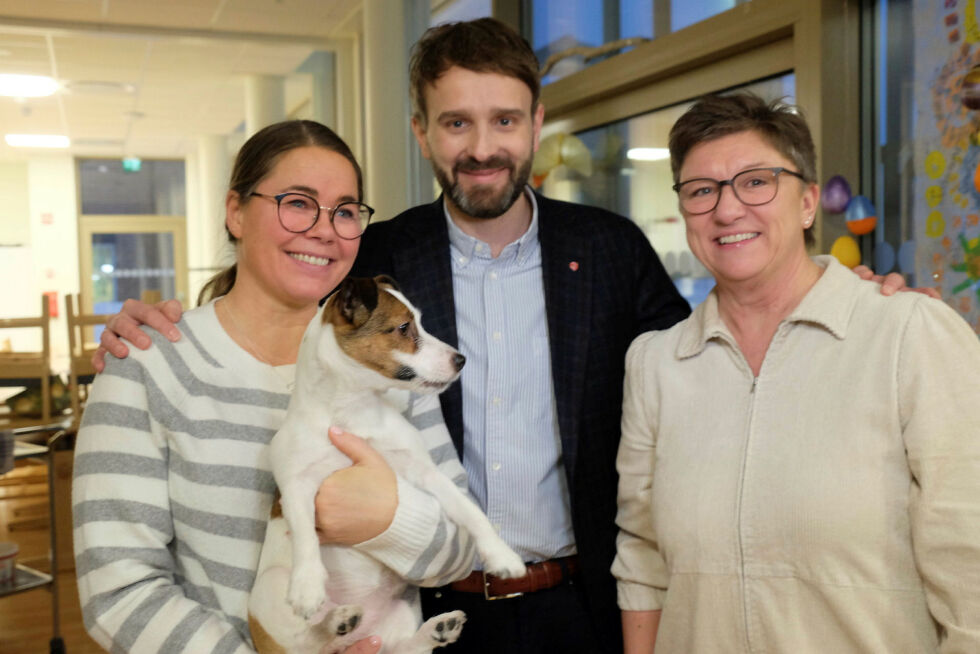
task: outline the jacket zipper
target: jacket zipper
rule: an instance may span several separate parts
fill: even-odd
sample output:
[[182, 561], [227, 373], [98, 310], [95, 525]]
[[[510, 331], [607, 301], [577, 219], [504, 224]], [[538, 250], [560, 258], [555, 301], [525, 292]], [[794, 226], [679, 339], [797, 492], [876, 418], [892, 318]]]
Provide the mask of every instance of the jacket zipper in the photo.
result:
[[746, 466], [754, 417], [755, 392], [758, 382], [758, 377], [753, 375], [752, 384], [750, 388], [749, 418], [747, 423], [740, 477], [741, 476], [736, 521], [738, 532], [738, 562], [740, 574], [739, 584], [741, 588], [743, 621], [745, 636], [746, 652], [752, 651], [749, 627], [748, 600], [746, 585], [742, 514], [746, 470]]

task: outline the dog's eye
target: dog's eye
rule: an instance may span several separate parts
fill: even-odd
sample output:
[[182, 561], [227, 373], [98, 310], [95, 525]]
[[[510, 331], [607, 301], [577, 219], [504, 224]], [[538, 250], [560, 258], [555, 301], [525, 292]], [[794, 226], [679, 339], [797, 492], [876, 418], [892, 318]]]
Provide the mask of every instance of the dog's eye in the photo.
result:
[[407, 322], [402, 324], [397, 328], [400, 334], [405, 336], [408, 332], [410, 324], [411, 323]]

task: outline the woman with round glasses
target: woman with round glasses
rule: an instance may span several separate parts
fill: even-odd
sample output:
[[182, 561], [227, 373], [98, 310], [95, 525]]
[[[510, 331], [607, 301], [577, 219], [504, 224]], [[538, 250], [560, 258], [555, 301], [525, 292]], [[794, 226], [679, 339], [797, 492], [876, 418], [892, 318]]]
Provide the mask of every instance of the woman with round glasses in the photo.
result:
[[[184, 337], [173, 343], [148, 328], [154, 347], [133, 350], [126, 359], [107, 357], [105, 369], [92, 386], [76, 445], [73, 516], [78, 585], [86, 627], [98, 643], [114, 652], [252, 652], [246, 608], [275, 491], [267, 453], [268, 443], [285, 417], [300, 340], [320, 301], [348, 274], [373, 210], [362, 202], [361, 170], [347, 145], [329, 129], [313, 121], [289, 121], [264, 128], [246, 142], [237, 156], [226, 201], [226, 230], [236, 252], [236, 262], [205, 285], [198, 308], [184, 314], [178, 326]], [[471, 539], [448, 521], [434, 499], [400, 479], [368, 445], [351, 434], [328, 435], [356, 464], [326, 479], [317, 498], [317, 524], [323, 542], [355, 546], [417, 584], [441, 585], [468, 572], [474, 554]], [[419, 426], [430, 449], [453, 452], [435, 395], [413, 402], [404, 397], [407, 416]], [[440, 456], [440, 466], [452, 479], [466, 479], [456, 456]], [[377, 652], [378, 642], [361, 641], [351, 651]]]
[[887, 298], [830, 257], [807, 257], [806, 244], [818, 205], [814, 147], [805, 121], [790, 107], [746, 95], [704, 97], [678, 120], [670, 134], [672, 170], [691, 249], [717, 280], [716, 288], [688, 319], [666, 331], [640, 335], [628, 353], [619, 472], [618, 551], [615, 566], [627, 653], [691, 653], [778, 652], [783, 653], [980, 652], [980, 343], [965, 322], [942, 302], [913, 292]]

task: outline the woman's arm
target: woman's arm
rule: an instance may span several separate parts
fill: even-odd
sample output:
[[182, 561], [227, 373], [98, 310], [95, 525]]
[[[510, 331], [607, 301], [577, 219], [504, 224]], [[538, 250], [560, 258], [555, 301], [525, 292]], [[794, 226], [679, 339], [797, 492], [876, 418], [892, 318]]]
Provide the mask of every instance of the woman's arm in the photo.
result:
[[[241, 632], [217, 610], [201, 603], [182, 583], [175, 558], [188, 554], [176, 539], [169, 492], [168, 447], [166, 438], [154, 418], [148, 391], [149, 380], [146, 367], [132, 357], [123, 361], [111, 360], [105, 374], [99, 376], [93, 384], [76, 444], [73, 489], [74, 540], [79, 593], [86, 627], [94, 639], [110, 651], [210, 651], [251, 652]], [[154, 402], [164, 405], [175, 400], [154, 384]]]
[[645, 611], [625, 611], [621, 613], [624, 642], [624, 654], [654, 654], [656, 638], [661, 614], [661, 610]]
[[[460, 528], [447, 517], [438, 501], [431, 495], [398, 477], [398, 506], [391, 524], [381, 535], [355, 546], [360, 550], [371, 555], [412, 583], [422, 586], [432, 587], [444, 585], [469, 573], [472, 568], [475, 552], [475, 544], [469, 532]], [[438, 395], [412, 395], [405, 416], [420, 432], [423, 441], [437, 467], [464, 493], [468, 492], [465, 472], [458, 458], [442, 416]]]
[[611, 570], [617, 581], [617, 599], [624, 616], [624, 630], [627, 613], [632, 615], [629, 627], [644, 627], [632, 638], [642, 644], [641, 635], [650, 636], [650, 619], [640, 620], [640, 616], [656, 613], [658, 621], [669, 578], [666, 562], [659, 550], [659, 544], [652, 518], [652, 498], [653, 476], [656, 463], [656, 427], [658, 410], [649, 403], [656, 395], [645, 387], [649, 363], [645, 354], [652, 335], [648, 333], [637, 338], [627, 353], [621, 440], [617, 458], [617, 469], [619, 476], [617, 524], [621, 529], [617, 537], [617, 553]]
[[980, 652], [980, 401], [980, 341], [961, 317], [939, 301], [925, 300], [918, 303], [907, 325], [899, 361], [899, 407], [908, 464], [914, 478], [909, 507], [913, 550], [930, 611], [939, 628], [941, 653]]

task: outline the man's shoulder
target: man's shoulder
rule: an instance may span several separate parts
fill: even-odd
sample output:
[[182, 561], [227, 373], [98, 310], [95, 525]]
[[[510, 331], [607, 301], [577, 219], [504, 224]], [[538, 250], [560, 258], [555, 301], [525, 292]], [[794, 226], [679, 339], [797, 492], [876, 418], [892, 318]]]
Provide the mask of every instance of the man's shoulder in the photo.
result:
[[604, 236], [647, 240], [641, 229], [629, 218], [604, 208], [584, 204], [552, 199], [537, 194], [539, 214], [543, 223], [553, 223], [563, 230], [585, 230], [591, 237]]
[[443, 216], [441, 204], [437, 201], [432, 203], [415, 206], [404, 211], [391, 218], [370, 224], [365, 232], [365, 236], [369, 238], [386, 237], [409, 230], [416, 230], [429, 226], [438, 225]]

